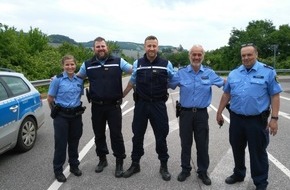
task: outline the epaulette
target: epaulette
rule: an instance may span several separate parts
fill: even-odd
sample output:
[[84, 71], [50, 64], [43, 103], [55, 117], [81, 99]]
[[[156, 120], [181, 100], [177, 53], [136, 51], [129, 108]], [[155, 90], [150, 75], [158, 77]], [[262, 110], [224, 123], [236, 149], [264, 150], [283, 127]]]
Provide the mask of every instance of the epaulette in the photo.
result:
[[210, 66], [204, 65], [203, 66], [203, 67], [208, 69], [212, 69]]
[[60, 74], [55, 77], [59, 78], [63, 77], [63, 73]]
[[271, 69], [271, 70], [275, 69], [273, 67], [268, 65], [264, 64], [264, 67], [267, 68]]
[[187, 67], [187, 65], [185, 66], [179, 67], [178, 70], [179, 70], [183, 69]]
[[241, 66], [239, 65], [237, 66], [233, 69], [233, 70], [237, 69]]
[[76, 75], [77, 78], [84, 79], [80, 76]]

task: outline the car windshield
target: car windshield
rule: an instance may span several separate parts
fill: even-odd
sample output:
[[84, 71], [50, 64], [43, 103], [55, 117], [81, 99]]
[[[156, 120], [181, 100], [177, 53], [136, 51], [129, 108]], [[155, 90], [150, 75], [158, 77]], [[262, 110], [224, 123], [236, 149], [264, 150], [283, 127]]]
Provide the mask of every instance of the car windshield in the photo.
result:
[[30, 91], [29, 87], [27, 85], [22, 79], [18, 77], [8, 76], [3, 76], [2, 78], [7, 84], [11, 91], [14, 96], [20, 95], [26, 93]]

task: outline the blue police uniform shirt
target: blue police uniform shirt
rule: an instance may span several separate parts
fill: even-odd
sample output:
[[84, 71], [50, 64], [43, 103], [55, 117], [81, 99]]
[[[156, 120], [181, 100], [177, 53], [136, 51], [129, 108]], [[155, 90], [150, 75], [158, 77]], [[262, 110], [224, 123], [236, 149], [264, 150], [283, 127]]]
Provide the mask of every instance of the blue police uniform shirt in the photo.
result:
[[[132, 67], [133, 71], [130, 79], [130, 81], [132, 84], [136, 84], [137, 68], [138, 64], [138, 60], [135, 60], [133, 64], [133, 69]], [[175, 73], [175, 71], [171, 62], [169, 60], [167, 66], [168, 78], [171, 79]], [[153, 64], [152, 66], [154, 66]]]
[[[120, 60], [120, 66], [121, 70], [127, 73], [129, 72], [131, 68], [131, 64], [130, 64], [122, 58]], [[86, 70], [85, 63], [83, 63], [80, 68], [79, 72], [78, 72], [82, 77], [86, 77], [87, 76], [86, 74]], [[103, 65], [104, 65], [106, 60], [102, 61], [99, 62]]]
[[69, 78], [66, 72], [62, 72], [63, 76], [61, 77], [54, 77], [49, 87], [48, 95], [53, 96], [54, 98], [55, 103], [60, 105], [62, 107], [68, 108], [72, 108], [80, 106], [81, 104], [80, 97], [84, 94], [83, 89], [83, 79], [80, 78], [75, 75], [74, 74], [73, 78]]
[[231, 97], [230, 104], [230, 109], [237, 114], [248, 115], [258, 115], [269, 108], [271, 101], [271, 96], [276, 94], [282, 92], [281, 85], [277, 82], [276, 77], [276, 73], [274, 69], [258, 61], [257, 61], [249, 71], [242, 65], [230, 72], [226, 83], [224, 87], [224, 92], [230, 93]]
[[209, 106], [211, 102], [212, 96], [212, 85], [219, 87], [223, 86], [224, 82], [223, 78], [217, 75], [211, 68], [201, 65], [200, 70], [196, 73], [192, 67], [190, 63], [189, 65], [178, 70], [178, 71], [169, 82], [169, 88], [175, 89], [178, 85], [180, 88], [180, 103], [182, 107], [190, 108], [192, 107], [201, 108], [205, 108]]

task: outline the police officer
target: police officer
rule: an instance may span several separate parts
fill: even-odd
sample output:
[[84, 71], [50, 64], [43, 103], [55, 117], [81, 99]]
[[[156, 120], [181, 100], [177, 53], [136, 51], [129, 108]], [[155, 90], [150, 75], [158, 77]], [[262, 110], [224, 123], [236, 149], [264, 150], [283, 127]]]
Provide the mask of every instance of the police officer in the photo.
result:
[[180, 104], [181, 106], [179, 124], [179, 128], [181, 143], [181, 164], [182, 170], [178, 177], [178, 181], [184, 181], [189, 175], [192, 168], [190, 163], [191, 157], [191, 149], [193, 141], [193, 132], [196, 145], [197, 153], [197, 165], [198, 167], [197, 172], [199, 177], [205, 185], [211, 185], [211, 181], [207, 174], [207, 170], [209, 166], [209, 155], [208, 151], [209, 137], [209, 126], [208, 122], [209, 116], [207, 110], [207, 108], [210, 104], [212, 97], [212, 84], [221, 87], [224, 83], [223, 79], [216, 74], [213, 70], [208, 67], [202, 65], [205, 53], [204, 48], [200, 45], [193, 45], [189, 52], [189, 56], [190, 64], [180, 69], [169, 82], [169, 88], [175, 89], [178, 85], [180, 88]]
[[122, 177], [123, 173], [123, 160], [126, 156], [124, 142], [122, 132], [122, 115], [120, 106], [122, 102], [123, 93], [122, 84], [122, 75], [123, 71], [127, 73], [132, 73], [132, 65], [128, 63], [123, 59], [118, 57], [110, 56], [107, 44], [104, 38], [98, 36], [94, 41], [94, 49], [95, 55], [90, 59], [83, 63], [78, 74], [79, 76], [88, 78], [90, 84], [89, 89], [89, 97], [92, 104], [91, 110], [92, 112], [92, 120], [93, 130], [95, 135], [96, 153], [99, 158], [99, 162], [95, 169], [96, 173], [102, 172], [104, 168], [108, 165], [106, 156], [109, 152], [107, 146], [105, 133], [106, 131], [106, 123], [107, 121], [110, 130], [111, 144], [113, 154], [116, 158], [116, 164], [115, 177]]
[[70, 55], [67, 55], [62, 58], [63, 73], [53, 78], [49, 87], [48, 95], [47, 100], [52, 111], [51, 116], [53, 117], [55, 146], [53, 162], [53, 167], [56, 179], [60, 182], [65, 182], [66, 178], [63, 173], [63, 165], [66, 159], [66, 150], [68, 144], [68, 154], [69, 160], [68, 160], [70, 167], [70, 172], [77, 176], [81, 176], [82, 174], [81, 170], [78, 167], [80, 163], [78, 159], [79, 155], [78, 150], [79, 141], [82, 135], [83, 127], [82, 118], [81, 114], [84, 112], [84, 108], [82, 107], [80, 99], [83, 92], [83, 80], [75, 75], [76, 65], [76, 61], [74, 57]]
[[167, 163], [169, 157], [166, 139], [169, 132], [168, 117], [165, 103], [168, 97], [167, 90], [168, 79], [171, 78], [174, 73], [172, 64], [167, 60], [161, 58], [158, 54], [158, 39], [154, 36], [148, 36], [145, 40], [144, 47], [146, 52], [144, 56], [133, 63], [133, 73], [124, 92], [125, 97], [135, 84], [136, 86], [134, 116], [132, 125], [133, 135], [133, 150], [131, 155], [132, 163], [129, 169], [124, 173], [124, 177], [127, 178], [140, 171], [140, 167], [139, 162], [144, 153], [143, 143], [148, 121], [149, 120], [153, 129], [156, 141], [156, 152], [158, 153], [158, 157], [161, 162], [160, 172], [162, 176], [163, 180], [167, 181], [171, 179], [170, 173], [168, 172]]
[[[232, 175], [225, 179], [226, 184], [232, 184], [243, 181], [246, 175], [245, 158], [245, 149], [247, 144], [250, 156], [250, 160], [251, 176], [255, 185], [257, 190], [266, 190], [268, 183], [268, 172], [269, 168], [268, 157], [266, 149], [269, 143], [269, 130], [271, 135], [276, 135], [278, 128], [278, 122], [277, 124], [280, 101], [280, 96], [279, 94], [282, 90], [280, 85], [275, 78], [277, 78], [275, 70], [261, 62], [257, 61], [258, 53], [256, 46], [253, 43], [242, 45], [241, 52], [242, 65], [230, 72], [224, 87], [224, 92], [221, 99], [216, 118], [218, 122], [223, 122], [222, 111], [230, 100], [230, 118], [229, 139], [233, 152], [234, 162], [235, 166]], [[269, 108], [271, 108], [271, 117], [268, 123], [268, 117], [270, 113]]]

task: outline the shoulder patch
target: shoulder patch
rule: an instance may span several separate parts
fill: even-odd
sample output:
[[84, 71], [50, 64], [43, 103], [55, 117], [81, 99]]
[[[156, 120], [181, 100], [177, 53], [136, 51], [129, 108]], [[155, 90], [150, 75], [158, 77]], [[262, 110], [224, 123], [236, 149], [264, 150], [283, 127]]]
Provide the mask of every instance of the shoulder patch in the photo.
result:
[[276, 74], [275, 79], [275, 80], [278, 84], [279, 83], [278, 76]]
[[63, 73], [60, 74], [55, 77], [59, 78], [62, 78], [63, 77]]
[[82, 79], [84, 79], [80, 76], [76, 75], [77, 78]]
[[271, 66], [265, 64], [264, 67], [266, 68], [273, 69], [271, 70], [275, 69]]

